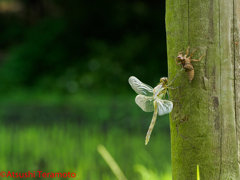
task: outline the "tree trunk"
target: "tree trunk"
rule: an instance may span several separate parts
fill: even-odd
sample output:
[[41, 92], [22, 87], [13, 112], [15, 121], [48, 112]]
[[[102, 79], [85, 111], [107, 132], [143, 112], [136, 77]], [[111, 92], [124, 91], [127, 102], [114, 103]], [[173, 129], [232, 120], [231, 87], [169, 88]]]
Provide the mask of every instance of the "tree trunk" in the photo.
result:
[[[182, 86], [175, 90], [170, 90], [170, 95], [172, 99], [179, 101], [181, 105], [175, 103], [172, 113], [170, 115], [171, 139], [172, 163], [172, 175], [174, 180], [192, 180], [196, 179], [197, 173], [197, 165], [199, 165], [201, 180], [240, 180], [239, 174], [240, 150], [239, 146], [240, 128], [240, 62], [239, 55], [240, 49], [239, 34], [240, 24], [239, 20], [240, 16], [240, 0], [220, 0], [216, 1], [210, 0], [166, 0], [166, 29], [167, 37], [168, 67], [170, 80], [177, 75], [181, 75], [174, 81], [174, 86]], [[197, 59], [206, 52], [206, 55], [198, 62], [192, 62], [195, 72], [194, 78], [190, 84], [186, 74], [181, 65], [176, 65], [175, 60], [179, 51], [186, 50], [190, 45], [190, 53], [196, 48], [198, 48], [192, 58]]]

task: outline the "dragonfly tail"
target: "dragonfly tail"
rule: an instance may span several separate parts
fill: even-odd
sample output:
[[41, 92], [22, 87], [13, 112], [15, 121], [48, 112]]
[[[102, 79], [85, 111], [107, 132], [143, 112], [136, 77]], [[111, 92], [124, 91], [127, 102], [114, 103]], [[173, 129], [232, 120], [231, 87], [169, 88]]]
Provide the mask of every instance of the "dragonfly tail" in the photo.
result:
[[157, 103], [155, 100], [154, 105], [154, 112], [151, 123], [148, 130], [145, 141], [145, 145], [147, 145], [149, 141], [150, 137], [151, 134], [156, 121], [158, 111], [157, 107]]

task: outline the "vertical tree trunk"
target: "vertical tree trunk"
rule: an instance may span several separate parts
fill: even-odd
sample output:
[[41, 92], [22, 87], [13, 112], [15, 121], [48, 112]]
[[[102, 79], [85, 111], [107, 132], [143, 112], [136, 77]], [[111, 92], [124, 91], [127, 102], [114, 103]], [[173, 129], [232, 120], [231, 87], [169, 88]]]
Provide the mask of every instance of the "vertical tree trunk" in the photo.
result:
[[[167, 36], [168, 68], [170, 78], [180, 73], [180, 76], [174, 81], [174, 86], [182, 86], [170, 92], [172, 99], [180, 101], [181, 105], [175, 104], [173, 111], [170, 116], [172, 155], [172, 174], [174, 180], [192, 180], [196, 179], [197, 169], [197, 163], [200, 168], [200, 174], [201, 180], [240, 180], [239, 173], [240, 152], [239, 148], [240, 124], [240, 67], [239, 50], [240, 45], [239, 34], [240, 24], [239, 20], [240, 16], [240, 0], [166, 0], [166, 30]], [[177, 66], [174, 61], [179, 51], [186, 50], [190, 45], [190, 54], [195, 48], [199, 48], [194, 54], [192, 58], [197, 59], [206, 52], [206, 56], [204, 56], [200, 62], [193, 62], [195, 73], [192, 83], [189, 83], [186, 72], [180, 70], [183, 66]]]

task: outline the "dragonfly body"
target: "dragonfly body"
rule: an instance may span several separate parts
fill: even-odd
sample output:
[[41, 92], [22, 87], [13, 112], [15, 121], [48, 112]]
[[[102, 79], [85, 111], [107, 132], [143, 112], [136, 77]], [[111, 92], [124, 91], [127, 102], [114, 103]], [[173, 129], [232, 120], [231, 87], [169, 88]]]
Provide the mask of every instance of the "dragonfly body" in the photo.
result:
[[147, 145], [149, 141], [151, 133], [156, 121], [157, 115], [161, 116], [165, 114], [167, 114], [171, 112], [173, 107], [173, 103], [172, 102], [168, 100], [164, 100], [165, 96], [167, 92], [167, 85], [168, 81], [167, 78], [162, 78], [161, 77], [160, 82], [154, 89], [150, 86], [143, 83], [135, 77], [132, 75], [129, 79], [129, 83], [135, 92], [138, 94], [135, 99], [136, 104], [144, 111], [146, 112], [150, 112], [154, 111], [153, 117], [149, 128], [146, 137], [145, 144]]
[[192, 57], [194, 53], [197, 49], [194, 50], [189, 57], [187, 57], [188, 53], [188, 51], [190, 47], [188, 47], [186, 53], [186, 55], [182, 55], [182, 52], [184, 51], [179, 52], [177, 58], [177, 62], [175, 59], [175, 63], [178, 65], [182, 65], [183, 68], [187, 74], [190, 84], [194, 77], [194, 69], [192, 63], [192, 61], [200, 61], [203, 57], [204, 55], [205, 57], [205, 54], [200, 57], [199, 60], [195, 60], [190, 58]]
[[155, 124], [158, 112], [157, 108], [157, 104], [155, 100], [154, 105], [154, 112], [151, 123], [148, 130], [145, 141], [145, 145], [147, 145], [149, 141], [151, 133]]
[[167, 93], [167, 89], [168, 79], [165, 77], [164, 77], [160, 79], [160, 83], [155, 87], [153, 91], [154, 93], [154, 97], [159, 96], [161, 99], [163, 97], [160, 97], [161, 96], [165, 97], [166, 93]]

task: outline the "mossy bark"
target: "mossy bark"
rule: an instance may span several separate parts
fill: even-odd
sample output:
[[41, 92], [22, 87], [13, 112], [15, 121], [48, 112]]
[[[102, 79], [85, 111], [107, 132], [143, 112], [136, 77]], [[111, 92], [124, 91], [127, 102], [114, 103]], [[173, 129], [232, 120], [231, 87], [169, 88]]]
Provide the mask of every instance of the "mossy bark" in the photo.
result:
[[[201, 180], [240, 180], [239, 173], [240, 152], [239, 148], [240, 124], [240, 60], [239, 56], [240, 48], [239, 32], [240, 26], [240, 0], [219, 0], [215, 1], [211, 0], [166, 0], [166, 22], [168, 65], [169, 75], [170, 79], [179, 74], [180, 76], [174, 81], [174, 86], [181, 86], [179, 89], [169, 91], [171, 98], [180, 102], [181, 106], [176, 103], [170, 116], [171, 138], [172, 164], [172, 172], [173, 180], [192, 180], [196, 179], [197, 173], [197, 164], [200, 168], [200, 174]], [[190, 45], [190, 54], [195, 48], [199, 48], [194, 54], [192, 58], [197, 59], [206, 52], [206, 56], [204, 56], [200, 62], [192, 62], [196, 73], [191, 84], [189, 82], [185, 71], [180, 71], [182, 67], [176, 65], [174, 59], [180, 51], [186, 50]]]

